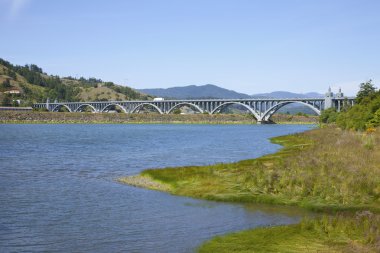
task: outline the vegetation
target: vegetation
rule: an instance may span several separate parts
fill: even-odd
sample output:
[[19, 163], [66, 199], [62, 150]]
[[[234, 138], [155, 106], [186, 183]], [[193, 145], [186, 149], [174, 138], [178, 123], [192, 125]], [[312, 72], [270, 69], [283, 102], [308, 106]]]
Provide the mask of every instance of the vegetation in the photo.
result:
[[309, 115], [305, 113], [301, 112], [297, 112], [295, 115], [299, 116], [303, 116], [308, 117]]
[[[10, 89], [15, 89], [21, 91], [20, 95], [13, 95], [12, 99], [16, 98], [21, 100], [23, 105], [30, 105], [35, 102], [40, 102], [45, 101], [48, 97], [52, 100], [67, 101], [104, 100], [102, 101], [113, 100], [123, 100], [136, 99], [147, 100], [152, 98], [152, 97], [136, 91], [129, 87], [117, 85], [111, 82], [104, 82], [100, 79], [94, 78], [87, 78], [82, 77], [77, 79], [72, 77], [60, 78], [62, 77], [48, 75], [39, 67], [33, 64], [22, 66], [14, 65], [0, 58], [0, 91], [4, 91]], [[0, 93], [0, 100], [4, 100], [5, 96]]]
[[0, 123], [164, 123], [201, 124], [252, 124], [252, 118], [245, 115], [213, 115], [193, 114], [189, 115], [167, 114], [162, 115], [154, 113], [125, 114], [125, 113], [91, 113], [80, 112], [74, 113], [52, 112], [46, 112], [46, 109], [42, 109], [29, 112], [13, 111], [0, 111]]
[[8, 78], [6, 79], [2, 82], [0, 88], [2, 89], [0, 90], [5, 90], [9, 88], [11, 88], [10, 79]]
[[[192, 114], [184, 115], [173, 113], [169, 114], [145, 113], [147, 110], [141, 110], [140, 113], [128, 114], [122, 113], [91, 113], [92, 111], [90, 107], [84, 107], [83, 112], [73, 113], [52, 112], [46, 113], [46, 108], [36, 109], [32, 112], [12, 111], [0, 111], [0, 123], [168, 123], [199, 124], [255, 124], [255, 119], [250, 115], [244, 114], [217, 114], [213, 115], [205, 114]], [[272, 120], [279, 124], [315, 124], [318, 120], [314, 117], [293, 116], [290, 118], [284, 117], [281, 115], [273, 115]], [[8, 103], [11, 103], [11, 98], [9, 94], [6, 95], [9, 97]], [[118, 107], [109, 108], [118, 111]], [[61, 107], [61, 111], [65, 109], [65, 107]]]
[[203, 253], [208, 252], [218, 252], [222, 253], [237, 252], [263, 252], [267, 253], [276, 252], [284, 252], [291, 253], [306, 252], [310, 253], [317, 252], [340, 252], [344, 253], [355, 252], [374, 252], [372, 253], [380, 252], [380, 216], [367, 212], [359, 212], [353, 218], [351, 214], [339, 214], [335, 216], [329, 216], [325, 215], [317, 219], [303, 219], [300, 224], [286, 226], [282, 226], [266, 228], [261, 228], [235, 233], [229, 235], [216, 237], [206, 243], [199, 248], [199, 252]]
[[3, 98], [1, 102], [1, 105], [4, 106], [12, 106], [12, 99], [10, 94], [4, 94]]
[[174, 109], [172, 113], [175, 114], [181, 114], [181, 109], [179, 108], [175, 108], [177, 109]]
[[[148, 187], [174, 194], [220, 201], [247, 202], [260, 202], [277, 204], [294, 205], [325, 212], [340, 211], [349, 211], [347, 214], [304, 221], [297, 225], [256, 229], [215, 238], [201, 247], [199, 252], [367, 252], [379, 252], [380, 239], [379, 235], [380, 221], [378, 213], [380, 209], [380, 131], [364, 133], [347, 131], [330, 126], [320, 129], [316, 129], [303, 133], [275, 138], [271, 141], [285, 146], [279, 152], [256, 159], [242, 161], [230, 164], [219, 164], [208, 166], [191, 166], [187, 167], [145, 170], [140, 175], [145, 181], [140, 181], [138, 177], [120, 179], [121, 182], [143, 187], [147, 186], [146, 181], [155, 182]], [[372, 214], [365, 219], [354, 217], [351, 211], [370, 210]]]
[[371, 79], [370, 81], [360, 84], [360, 89], [357, 95], [356, 102], [355, 106], [351, 107], [346, 104], [343, 108], [343, 111], [339, 113], [334, 110], [335, 109], [330, 109], [323, 111], [320, 120], [323, 123], [335, 123], [343, 129], [361, 130], [361, 131], [372, 128], [380, 126], [380, 91], [373, 85]]
[[334, 108], [330, 108], [323, 111], [322, 112], [319, 119], [321, 123], [326, 123], [330, 124], [331, 123], [335, 123], [337, 119], [338, 115], [338, 113], [336, 109]]
[[[144, 180], [139, 180], [139, 176], [121, 178], [121, 182], [144, 187], [147, 181], [151, 181], [149, 188], [169, 192], [173, 194], [219, 201], [248, 202], [258, 202], [291, 205], [297, 205], [302, 207], [327, 213], [344, 211], [347, 213], [311, 219], [304, 219], [300, 224], [287, 226], [254, 229], [215, 238], [200, 247], [199, 252], [380, 252], [380, 159], [380, 128], [375, 128], [379, 123], [379, 93], [369, 81], [361, 85], [356, 105], [352, 107], [344, 106], [343, 111], [339, 113], [332, 109], [324, 111], [320, 119], [323, 123], [335, 122], [339, 127], [334, 124], [295, 135], [277, 137], [271, 140], [285, 147], [279, 152], [256, 159], [241, 161], [236, 163], [205, 166], [191, 166], [176, 168], [152, 169], [143, 171], [140, 175]], [[365, 132], [347, 131], [346, 129], [366, 130]], [[359, 211], [355, 216], [352, 211]]]
[[[380, 206], [380, 129], [375, 127], [380, 126], [380, 91], [369, 81], [360, 85], [356, 106], [351, 107], [346, 103], [338, 114], [334, 109], [325, 110], [320, 117], [320, 122], [337, 124], [299, 134], [274, 138], [273, 142], [285, 146], [279, 152], [256, 159], [245, 160], [235, 163], [146, 170], [137, 176], [122, 178], [118, 181], [130, 184], [168, 192], [173, 194], [219, 201], [246, 202], [255, 202], [292, 205], [325, 212], [336, 211], [363, 211], [354, 216], [350, 213], [313, 219], [306, 219], [296, 225], [257, 229], [215, 238], [200, 248], [200, 252], [229, 252], [233, 251], [248, 252], [380, 252], [379, 218]], [[150, 99], [128, 87], [120, 86], [94, 78], [61, 78], [57, 76], [49, 76], [37, 65], [14, 66], [0, 58], [0, 81], [2, 90], [17, 89], [22, 91], [21, 98], [29, 102], [51, 98], [68, 101], [79, 100], [87, 100], [93, 96], [98, 100], [107, 100], [115, 97], [126, 99]], [[99, 123], [139, 123], [143, 122], [164, 123], [168, 122], [193, 123], [191, 117], [196, 118], [196, 123], [226, 123], [225, 115], [165, 115], [161, 115], [147, 114], [141, 115], [74, 113], [50, 113], [36, 112], [30, 113], [0, 112], [0, 122], [41, 122], [58, 123], [62, 122]], [[1, 94], [2, 104], [9, 105], [14, 102], [14, 95]], [[291, 117], [310, 117], [300, 113]], [[247, 121], [252, 123], [252, 118], [247, 115]], [[363, 132], [346, 131], [351, 130], [367, 130]], [[183, 116], [189, 121], [183, 121]]]
[[[17, 80], [17, 74], [23, 77], [27, 83], [38, 86], [46, 88], [46, 93], [44, 94], [48, 97], [55, 98], [60, 100], [69, 101], [75, 101], [75, 96], [78, 92], [78, 89], [76, 87], [68, 86], [64, 85], [61, 79], [57, 76], [48, 76], [44, 73], [43, 73], [42, 69], [35, 65], [34, 64], [22, 66], [15, 66], [4, 60], [0, 58], [0, 64], [6, 67], [10, 78]], [[24, 91], [27, 96], [30, 90], [29, 90], [28, 89]]]
[[274, 138], [272, 141], [285, 146], [282, 150], [274, 154], [255, 159], [228, 164], [219, 164], [208, 166], [190, 166], [186, 167], [144, 170], [142, 174], [162, 183], [170, 185], [170, 192], [174, 194], [221, 201], [258, 202], [295, 205], [316, 210], [347, 210], [363, 209], [380, 210], [380, 150], [378, 146], [380, 139], [379, 132], [364, 134], [344, 131], [330, 127], [322, 129], [317, 129], [304, 133]]

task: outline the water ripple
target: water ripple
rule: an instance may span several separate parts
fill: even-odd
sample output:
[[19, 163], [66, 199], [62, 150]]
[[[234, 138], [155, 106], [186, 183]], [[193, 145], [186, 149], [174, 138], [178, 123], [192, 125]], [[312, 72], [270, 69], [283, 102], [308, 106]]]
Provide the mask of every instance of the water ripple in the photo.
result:
[[143, 169], [187, 165], [203, 165], [251, 158], [275, 151], [279, 146], [270, 143], [267, 138], [306, 130], [308, 126], [269, 125], [265, 126], [245, 125], [222, 126], [212, 125], [0, 125], [0, 252], [168, 252], [190, 252], [203, 241], [216, 235], [252, 227], [292, 223], [298, 220], [300, 214], [278, 208], [272, 209], [264, 206], [218, 203], [173, 196], [164, 193], [135, 188], [115, 183], [114, 179], [121, 176], [136, 174]]

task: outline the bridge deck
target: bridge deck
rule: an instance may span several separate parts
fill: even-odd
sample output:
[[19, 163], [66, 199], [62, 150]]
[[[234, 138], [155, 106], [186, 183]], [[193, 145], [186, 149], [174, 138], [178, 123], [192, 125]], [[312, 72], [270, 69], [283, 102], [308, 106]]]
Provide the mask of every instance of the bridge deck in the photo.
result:
[[184, 105], [190, 106], [191, 107], [200, 113], [207, 113], [211, 114], [218, 113], [225, 107], [234, 104], [244, 107], [250, 113], [254, 115], [258, 122], [262, 122], [268, 121], [273, 114], [282, 107], [291, 103], [299, 103], [309, 107], [318, 114], [323, 110], [330, 107], [335, 107], [338, 111], [349, 102], [351, 106], [354, 102], [354, 98], [340, 97], [327, 97], [323, 98], [261, 98], [239, 99], [180, 99], [158, 100], [145, 100], [107, 101], [70, 102], [57, 102], [51, 103], [48, 101], [45, 103], [37, 103], [32, 106], [35, 108], [45, 108], [51, 111], [56, 111], [63, 107], [67, 108], [71, 112], [80, 112], [85, 106], [89, 106], [94, 112], [104, 112], [109, 111], [111, 107], [117, 107], [126, 113], [131, 113], [138, 112], [143, 106], [150, 106], [161, 114], [166, 113], [171, 113], [174, 109]]

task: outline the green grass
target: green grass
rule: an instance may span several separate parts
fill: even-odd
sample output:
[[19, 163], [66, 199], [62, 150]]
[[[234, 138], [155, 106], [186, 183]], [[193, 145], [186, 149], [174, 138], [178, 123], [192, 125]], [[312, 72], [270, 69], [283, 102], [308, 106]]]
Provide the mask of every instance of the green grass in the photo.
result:
[[[273, 142], [283, 145], [282, 149], [276, 153], [254, 159], [227, 164], [217, 164], [209, 166], [193, 166], [146, 170], [141, 173], [142, 177], [154, 181], [154, 189], [163, 190], [173, 194], [218, 201], [267, 203], [271, 204], [294, 205], [331, 214], [338, 211], [344, 211], [348, 214], [305, 220], [296, 225], [255, 229], [214, 238], [200, 247], [199, 252], [380, 252], [380, 212], [380, 130], [368, 134], [342, 130], [332, 127], [327, 127], [298, 134], [273, 138]], [[144, 182], [135, 177], [136, 185], [144, 187]], [[353, 211], [372, 210], [362, 212], [355, 216]], [[163, 185], [158, 188], [157, 183]]]
[[[272, 203], [290, 205], [296, 205], [310, 209], [323, 211], [330, 210], [360, 210], [367, 209], [377, 212], [380, 208], [380, 165], [379, 133], [368, 136], [353, 132], [348, 132], [333, 128], [326, 128], [314, 130], [304, 133], [274, 138], [272, 141], [285, 146], [279, 152], [256, 159], [248, 160], [227, 164], [219, 164], [208, 166], [192, 166], [173, 168], [144, 170], [141, 175], [150, 177], [154, 180], [170, 185], [172, 194], [187, 196], [219, 201]], [[371, 148], [368, 148], [368, 141], [371, 137]]]
[[362, 212], [353, 217], [350, 215], [337, 215], [333, 217], [325, 216], [318, 219], [305, 219], [299, 224], [293, 225], [254, 229], [222, 236], [216, 237], [204, 244], [198, 249], [200, 253], [213, 252], [225, 253], [234, 252], [263, 252], [267, 253], [284, 252], [288, 253], [309, 252], [375, 252], [380, 252], [380, 235], [379, 231], [380, 217], [367, 212]]

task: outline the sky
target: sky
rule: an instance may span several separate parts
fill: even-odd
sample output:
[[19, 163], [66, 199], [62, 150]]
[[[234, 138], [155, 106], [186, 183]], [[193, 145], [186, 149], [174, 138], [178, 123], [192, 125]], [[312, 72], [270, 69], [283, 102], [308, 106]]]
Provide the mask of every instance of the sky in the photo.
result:
[[79, 77], [94, 77], [135, 88], [164, 88], [177, 86], [213, 84], [221, 87], [249, 94], [261, 93], [281, 90], [304, 93], [313, 91], [325, 93], [330, 85], [335, 93], [340, 86], [346, 95], [355, 95], [360, 83], [372, 79], [376, 86], [380, 86], [380, 1], [376, 0], [318, 0], [313, 1], [297, 0], [144, 0], [67, 0], [63, 1], [41, 0], [0, 0], [0, 57], [16, 65], [36, 64], [49, 74]]

